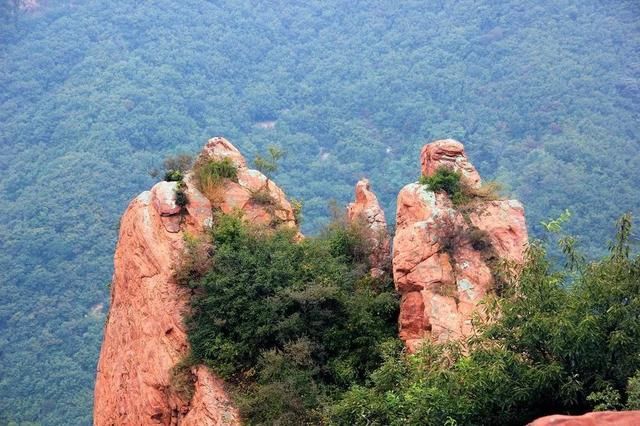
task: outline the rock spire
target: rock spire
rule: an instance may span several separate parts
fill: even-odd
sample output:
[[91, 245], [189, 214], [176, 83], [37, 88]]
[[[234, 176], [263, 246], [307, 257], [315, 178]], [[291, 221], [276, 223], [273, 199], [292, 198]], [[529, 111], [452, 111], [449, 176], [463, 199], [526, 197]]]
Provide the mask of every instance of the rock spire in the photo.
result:
[[[471, 200], [464, 206], [455, 206], [445, 192], [432, 192], [426, 185], [417, 182], [406, 185], [399, 193], [397, 202], [396, 233], [394, 239], [393, 270], [395, 285], [401, 296], [399, 333], [409, 349], [414, 350], [425, 338], [439, 343], [468, 336], [472, 333], [472, 317], [480, 300], [498, 284], [493, 270], [495, 263], [501, 259], [521, 264], [527, 240], [527, 233], [523, 206], [517, 200], [491, 200], [481, 196]], [[432, 142], [424, 146], [421, 152], [422, 176], [431, 176], [442, 166], [460, 173], [461, 184], [472, 191], [481, 189], [481, 179], [474, 166], [468, 161], [462, 143], [449, 139]]]
[[[191, 379], [194, 383], [194, 393], [189, 400], [171, 384], [172, 371], [190, 350], [182, 316], [188, 306], [189, 292], [175, 283], [173, 266], [183, 252], [185, 231], [194, 236], [202, 235], [213, 219], [212, 206], [226, 213], [236, 210], [242, 211], [246, 219], [254, 223], [273, 224], [296, 227], [293, 211], [282, 190], [258, 171], [249, 169], [243, 156], [230, 142], [218, 136], [207, 142], [198, 161], [230, 159], [237, 169], [237, 179], [223, 182], [213, 202], [199, 190], [192, 172], [185, 176], [183, 189], [190, 201], [183, 210], [176, 202], [177, 182], [159, 182], [149, 191], [144, 192], [131, 201], [122, 218], [114, 262], [114, 273], [111, 285], [111, 302], [98, 365], [94, 399], [94, 425], [239, 425], [239, 417], [221, 381], [202, 365], [191, 368]], [[257, 202], [253, 194], [259, 191], [265, 191], [270, 204]]]

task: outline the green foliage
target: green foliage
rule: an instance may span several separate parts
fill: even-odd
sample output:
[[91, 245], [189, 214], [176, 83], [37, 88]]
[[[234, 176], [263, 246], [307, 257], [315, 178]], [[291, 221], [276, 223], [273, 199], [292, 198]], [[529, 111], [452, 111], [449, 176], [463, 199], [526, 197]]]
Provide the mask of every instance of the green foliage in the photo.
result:
[[358, 252], [360, 244], [354, 230], [335, 224], [319, 237], [295, 241], [295, 229], [267, 230], [248, 226], [239, 215], [219, 215], [211, 233], [214, 248], [208, 272], [199, 279], [190, 280], [187, 284], [196, 290], [191, 303], [191, 314], [188, 319], [189, 337], [194, 357], [237, 386], [237, 391], [243, 415], [253, 424], [292, 424], [317, 423], [324, 404], [353, 383], [363, 383], [368, 374], [376, 368], [381, 360], [380, 343], [395, 338], [398, 302], [389, 277], [375, 279], [369, 276], [366, 265], [357, 265], [367, 257]]
[[205, 160], [197, 164], [194, 171], [198, 182], [204, 187], [210, 185], [217, 185], [224, 179], [228, 179], [237, 182], [237, 168], [230, 158], [226, 157], [220, 160]]
[[186, 190], [186, 184], [181, 179], [177, 184], [175, 191], [175, 204], [183, 208], [187, 206], [189, 202], [188, 195], [187, 197]]
[[638, 405], [638, 369], [640, 365], [640, 328], [637, 319], [640, 314], [640, 256], [631, 257], [629, 253], [630, 218], [626, 216], [620, 222], [609, 255], [595, 261], [579, 264], [577, 276], [574, 268], [554, 271], [540, 243], [532, 244], [527, 253], [527, 261], [518, 278], [518, 284], [507, 289], [503, 298], [487, 303], [489, 322], [479, 323], [478, 334], [464, 343], [465, 350], [456, 345], [425, 344], [416, 355], [402, 353], [387, 355], [382, 366], [371, 375], [371, 385], [355, 385], [329, 410], [331, 423], [394, 425], [408, 424], [437, 425], [452, 421], [462, 424], [524, 424], [539, 416], [560, 412], [579, 413], [589, 410], [609, 410]]
[[463, 191], [463, 186], [461, 182], [461, 174], [445, 166], [440, 166], [432, 176], [422, 176], [420, 179], [420, 183], [428, 186], [429, 190], [436, 192], [446, 192], [454, 204], [455, 205], [463, 204], [468, 199]]
[[461, 207], [477, 199], [481, 199], [487, 201], [501, 199], [500, 192], [503, 187], [499, 183], [492, 181], [484, 183], [478, 188], [473, 188], [467, 185], [461, 180], [462, 176], [460, 172], [455, 171], [445, 166], [440, 166], [432, 176], [421, 176], [419, 180], [420, 183], [427, 186], [429, 190], [436, 192], [445, 192], [451, 200], [454, 206]]
[[225, 179], [237, 182], [237, 168], [230, 158], [226, 157], [220, 160], [202, 160], [195, 164], [194, 169], [194, 174], [199, 190], [213, 203], [218, 202], [221, 195], [222, 185]]
[[618, 410], [623, 407], [620, 401], [620, 392], [614, 389], [608, 384], [604, 389], [599, 391], [595, 391], [589, 394], [586, 398], [586, 400], [593, 405], [593, 411], [613, 411]]
[[269, 146], [267, 150], [268, 152], [268, 157], [264, 157], [260, 155], [256, 155], [254, 159], [254, 165], [256, 168], [267, 176], [269, 176], [273, 173], [278, 170], [278, 161], [284, 157], [285, 152], [279, 148], [274, 146]]
[[294, 216], [295, 221], [297, 225], [301, 225], [302, 217], [303, 203], [302, 201], [295, 198], [290, 198], [290, 202]]
[[571, 212], [566, 208], [557, 218], [552, 220], [546, 221], [540, 221], [541, 224], [547, 232], [554, 233], [560, 233], [564, 224], [568, 222], [571, 217]]
[[164, 176], [164, 180], [170, 182], [174, 181], [179, 182], [183, 180], [184, 176], [183, 172], [176, 170], [171, 169], [166, 172]]
[[627, 383], [626, 394], [627, 392], [627, 402], [625, 408], [629, 410], [640, 410], [640, 370], [630, 377]]

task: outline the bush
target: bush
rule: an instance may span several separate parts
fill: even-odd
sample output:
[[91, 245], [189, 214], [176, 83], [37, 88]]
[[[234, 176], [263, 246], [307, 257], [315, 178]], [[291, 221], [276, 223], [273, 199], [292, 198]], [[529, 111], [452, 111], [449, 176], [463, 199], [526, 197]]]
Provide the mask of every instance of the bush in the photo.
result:
[[[240, 216], [220, 215], [216, 219], [211, 235], [213, 246], [206, 273], [186, 274], [194, 277], [187, 284], [195, 290], [191, 302], [191, 311], [187, 319], [189, 338], [194, 357], [209, 366], [237, 388], [235, 393], [245, 419], [254, 424], [318, 424], [324, 404], [355, 383], [364, 383], [368, 374], [381, 363], [380, 343], [388, 339], [395, 339], [398, 303], [390, 277], [371, 278], [366, 267], [358, 264], [365, 255], [359, 252], [361, 244], [354, 230], [334, 224], [318, 238], [308, 238], [296, 243], [296, 231], [291, 229], [266, 230], [247, 225]], [[186, 264], [202, 264], [202, 259], [197, 259]]]
[[190, 401], [195, 393], [195, 378], [191, 371], [192, 366], [194, 365], [193, 360], [190, 356], [186, 356], [171, 369], [170, 380], [170, 389], [174, 392], [181, 398], [186, 401]]
[[436, 227], [437, 241], [440, 247], [440, 250], [448, 254], [452, 257], [457, 249], [465, 244], [466, 244], [465, 232], [465, 226], [457, 220], [454, 216], [448, 215], [444, 215], [439, 218]]
[[626, 391], [627, 397], [626, 409], [631, 410], [640, 410], [640, 371], [637, 371], [633, 376], [628, 379]]
[[193, 158], [191, 155], [183, 154], [177, 154], [179, 155], [171, 156], [167, 157], [164, 161], [164, 168], [165, 172], [164, 179], [166, 181], [174, 181], [179, 182], [183, 180], [185, 174], [190, 168], [193, 162]]
[[444, 192], [448, 194], [454, 204], [458, 204], [462, 202], [464, 197], [461, 181], [461, 174], [445, 166], [440, 166], [432, 176], [422, 176], [420, 180], [421, 184], [427, 185], [430, 190], [434, 192]]
[[486, 231], [478, 228], [474, 226], [470, 226], [466, 232], [466, 238], [474, 250], [482, 252], [487, 252], [492, 248], [492, 244], [489, 233]]
[[485, 260], [489, 260], [495, 256], [491, 239], [489, 234], [475, 226], [464, 223], [453, 216], [446, 215], [439, 218], [436, 228], [437, 238], [441, 250], [451, 256], [453, 256], [458, 248], [464, 246], [469, 245], [475, 250], [481, 252]]
[[446, 192], [454, 206], [462, 206], [476, 199], [480, 199], [488, 201], [501, 199], [500, 192], [502, 187], [499, 183], [491, 181], [483, 184], [478, 188], [473, 188], [465, 184], [461, 179], [461, 173], [453, 170], [445, 166], [440, 166], [433, 175], [428, 177], [424, 176], [420, 177], [420, 183], [427, 186], [432, 192]]
[[169, 170], [165, 173], [164, 180], [167, 181], [171, 182], [173, 181], [180, 182], [183, 180], [184, 176], [182, 172], [178, 170]]
[[276, 199], [272, 196], [270, 191], [266, 188], [263, 188], [256, 191], [252, 191], [250, 197], [251, 201], [252, 201], [256, 204], [264, 206], [277, 206], [278, 204]]
[[189, 202], [188, 197], [185, 190], [186, 188], [186, 184], [181, 180], [180, 180], [177, 185], [175, 191], [175, 203], [182, 208], [183, 208], [187, 206]]
[[207, 272], [211, 266], [211, 257], [213, 253], [213, 247], [209, 242], [198, 239], [185, 232], [184, 237], [184, 253], [178, 260], [174, 275], [177, 283], [184, 286], [188, 286], [192, 283], [202, 278]]
[[199, 190], [213, 203], [219, 202], [221, 194], [221, 186], [224, 180], [228, 179], [237, 183], [237, 168], [230, 158], [224, 158], [221, 160], [200, 160], [194, 167], [194, 174]]
[[303, 202], [302, 201], [295, 198], [291, 198], [290, 201], [296, 224], [300, 225], [302, 220], [302, 216]]

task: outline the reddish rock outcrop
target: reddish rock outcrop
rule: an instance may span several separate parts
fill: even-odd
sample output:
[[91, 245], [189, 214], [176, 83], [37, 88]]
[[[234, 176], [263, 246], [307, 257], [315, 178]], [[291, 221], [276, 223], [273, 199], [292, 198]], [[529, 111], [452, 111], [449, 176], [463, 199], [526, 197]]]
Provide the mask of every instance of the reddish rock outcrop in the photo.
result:
[[[224, 158], [229, 158], [237, 168], [237, 182], [227, 180], [221, 189], [216, 207], [225, 213], [230, 213], [236, 210], [242, 210], [248, 221], [255, 224], [269, 224], [275, 220], [280, 224], [292, 227], [296, 226], [293, 210], [283, 191], [272, 181], [259, 171], [248, 168], [246, 161], [242, 155], [232, 144], [222, 137], [217, 137], [209, 140], [205, 146], [201, 155], [214, 160], [220, 160]], [[256, 197], [256, 194], [267, 195], [267, 197]]]
[[[174, 282], [173, 266], [182, 253], [184, 230], [196, 236], [212, 221], [212, 204], [197, 188], [192, 176], [188, 175], [185, 181], [189, 203], [183, 213], [175, 204], [175, 182], [160, 182], [149, 191], [142, 193], [131, 202], [123, 216], [114, 261], [115, 270], [111, 287], [111, 303], [98, 365], [94, 399], [94, 425], [239, 425], [239, 416], [224, 389], [223, 383], [202, 366], [191, 369], [196, 391], [189, 401], [171, 387], [171, 370], [188, 352], [188, 342], [182, 319], [188, 304], [188, 293]], [[201, 155], [213, 158], [230, 157], [238, 167], [238, 182], [225, 182], [222, 202], [217, 207], [225, 212], [240, 208], [253, 223], [276, 223], [295, 227], [292, 210], [282, 191], [259, 172], [247, 168], [245, 160], [236, 148], [223, 138], [214, 138], [208, 142]], [[255, 204], [251, 198], [252, 191], [264, 188], [276, 203], [276, 207]]]
[[640, 425], [640, 411], [625, 411], [617, 412], [606, 411], [602, 412], [593, 412], [578, 416], [556, 415], [548, 416], [540, 418], [531, 423], [530, 426], [620, 426], [633, 426]]
[[479, 187], [481, 183], [480, 177], [474, 166], [468, 161], [465, 153], [463, 144], [453, 139], [437, 140], [425, 145], [421, 152], [422, 176], [430, 176], [435, 172], [437, 168], [444, 166], [461, 173], [463, 182], [473, 187]]
[[390, 262], [390, 241], [384, 212], [380, 206], [376, 196], [371, 190], [368, 179], [362, 179], [356, 184], [355, 191], [355, 202], [351, 203], [347, 207], [347, 219], [352, 222], [359, 221], [364, 225], [368, 242], [371, 249], [371, 254], [369, 258], [371, 269], [371, 275], [376, 276], [381, 275]]
[[[472, 316], [479, 301], [493, 289], [495, 281], [491, 266], [499, 259], [522, 263], [527, 237], [523, 206], [516, 200], [487, 201], [480, 199], [471, 201], [464, 209], [455, 209], [446, 193], [434, 193], [423, 184], [413, 183], [404, 187], [399, 193], [397, 205], [397, 227], [394, 239], [393, 270], [395, 285], [401, 296], [401, 303], [399, 323], [400, 335], [410, 350], [414, 350], [426, 337], [438, 342], [462, 338], [472, 333]], [[480, 176], [466, 158], [462, 144], [451, 139], [426, 144], [421, 153], [422, 172], [428, 177], [440, 167], [448, 167], [461, 172], [463, 183], [475, 189], [481, 186]]]

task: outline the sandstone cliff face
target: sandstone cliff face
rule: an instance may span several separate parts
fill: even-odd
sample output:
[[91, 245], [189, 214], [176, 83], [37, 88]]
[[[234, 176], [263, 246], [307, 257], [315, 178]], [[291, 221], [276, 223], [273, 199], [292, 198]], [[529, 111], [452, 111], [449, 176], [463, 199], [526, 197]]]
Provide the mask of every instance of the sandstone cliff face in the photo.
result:
[[[192, 176], [188, 175], [185, 180], [189, 203], [184, 213], [175, 203], [176, 182], [159, 182], [151, 190], [141, 194], [132, 201], [123, 216], [114, 260], [115, 268], [111, 289], [111, 303], [98, 365], [94, 399], [94, 425], [239, 425], [239, 417], [223, 387], [223, 383], [202, 366], [192, 368], [195, 391], [191, 400], [186, 400], [171, 387], [171, 370], [188, 352], [188, 342], [182, 318], [188, 303], [188, 293], [176, 284], [173, 277], [173, 266], [183, 251], [183, 233], [187, 231], [196, 235], [212, 222], [212, 206], [228, 213], [237, 208], [243, 211], [247, 219], [255, 223], [271, 223], [275, 220], [285, 226], [296, 226], [292, 210], [281, 189], [267, 179], [259, 172], [247, 168], [245, 160], [235, 147], [223, 138], [213, 138], [207, 144], [201, 155], [211, 158], [230, 157], [238, 168], [238, 182], [225, 182], [221, 198], [214, 205], [197, 189]], [[251, 193], [266, 187], [270, 195], [278, 204], [277, 208], [269, 208], [252, 201]]]
[[579, 416], [553, 415], [540, 418], [531, 423], [530, 426], [635, 426], [640, 424], [640, 411], [605, 412], [595, 412], [589, 413]]
[[364, 225], [367, 239], [371, 249], [371, 253], [369, 260], [371, 267], [371, 274], [374, 276], [380, 276], [390, 261], [390, 241], [384, 212], [380, 206], [376, 196], [371, 190], [368, 179], [362, 179], [356, 184], [355, 191], [355, 201], [347, 206], [347, 219], [352, 222], [359, 221]]
[[[493, 287], [495, 282], [491, 266], [500, 259], [522, 262], [527, 235], [523, 206], [516, 200], [485, 201], [476, 199], [463, 209], [455, 209], [446, 193], [434, 193], [420, 183], [413, 183], [404, 187], [399, 194], [397, 204], [397, 227], [394, 239], [393, 270], [395, 285], [401, 296], [399, 325], [400, 337], [412, 351], [426, 338], [440, 342], [467, 337], [472, 333], [472, 315], [478, 303]], [[421, 153], [422, 174], [431, 176], [439, 167], [444, 166], [460, 172], [462, 183], [472, 188], [480, 188], [481, 182], [479, 174], [466, 157], [462, 144], [453, 140], [442, 140], [425, 145]]]

